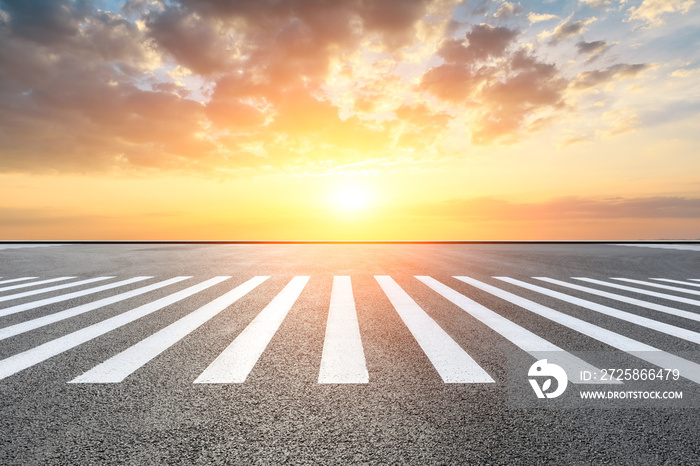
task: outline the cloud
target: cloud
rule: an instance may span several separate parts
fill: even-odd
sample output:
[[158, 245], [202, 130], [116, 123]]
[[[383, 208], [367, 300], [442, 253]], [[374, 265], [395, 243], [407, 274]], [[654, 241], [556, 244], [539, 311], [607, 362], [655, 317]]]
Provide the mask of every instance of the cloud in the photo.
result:
[[9, 25], [13, 35], [41, 44], [56, 44], [68, 42], [76, 38], [79, 34], [79, 27], [87, 15], [91, 13], [91, 5], [87, 2], [76, 3], [64, 0], [35, 0], [31, 1], [15, 0], [3, 0], [0, 5], [9, 15]]
[[[555, 123], [559, 113], [565, 111], [563, 96], [566, 88], [585, 89], [640, 73], [647, 65], [620, 65], [580, 74], [570, 83], [553, 63], [544, 63], [533, 48], [518, 44], [529, 31], [484, 23], [467, 26], [467, 32], [455, 39], [454, 0], [287, 0], [172, 0], [128, 0], [119, 12], [99, 10], [90, 1], [0, 1], [0, 171], [64, 171], [79, 172], [141, 169], [231, 173], [242, 167], [272, 167], [280, 169], [335, 160], [339, 164], [377, 160], [408, 149], [436, 153], [447, 129], [462, 125], [474, 144], [510, 142]], [[570, 17], [548, 34], [556, 42], [580, 33], [594, 18], [573, 22]], [[480, 16], [499, 23], [522, 12], [519, 2], [502, 2], [493, 17]], [[578, 42], [577, 49], [591, 61], [610, 48], [605, 41]], [[530, 21], [547, 19], [543, 15], [528, 15]], [[415, 112], [426, 112], [426, 119], [416, 119]]]
[[613, 46], [608, 44], [604, 41], [599, 41], [587, 42], [581, 41], [576, 44], [579, 54], [586, 54], [587, 56], [586, 63], [590, 63], [598, 58]]
[[[498, 140], [512, 140], [523, 128], [528, 117], [537, 111], [547, 108], [559, 108], [562, 104], [562, 94], [567, 85], [566, 80], [559, 75], [554, 65], [541, 63], [532, 55], [523, 50], [508, 52], [508, 48], [517, 35], [517, 31], [504, 28], [481, 28], [467, 34], [469, 45], [465, 46], [454, 39], [446, 41], [437, 53], [448, 63], [428, 70], [422, 77], [420, 88], [452, 104], [464, 104], [476, 110], [476, 115], [471, 119], [470, 128], [473, 143], [489, 144]], [[542, 129], [543, 125], [552, 119], [541, 119], [538, 124], [529, 125], [533, 131]], [[485, 58], [499, 58], [496, 62], [483, 63]]]
[[503, 27], [496, 27], [485, 24], [481, 24], [473, 27], [466, 35], [467, 45], [465, 46], [463, 42], [457, 39], [449, 39], [445, 41], [437, 52], [447, 63], [455, 63], [468, 64], [480, 60], [485, 60], [489, 58], [495, 58], [503, 56], [507, 48], [518, 35], [518, 31]]
[[664, 20], [663, 16], [674, 13], [686, 14], [695, 3], [695, 0], [645, 0], [637, 7], [632, 7], [628, 10], [629, 14], [628, 21], [642, 21], [648, 26], [657, 26], [663, 24]]
[[611, 137], [634, 131], [642, 125], [636, 114], [628, 109], [620, 109], [608, 112], [602, 115], [602, 120], [608, 124], [608, 128], [597, 132], [597, 136], [602, 138]]
[[[179, 164], [177, 157], [184, 153], [206, 153], [212, 146], [195, 135], [201, 127], [202, 107], [196, 102], [183, 99], [171, 93], [147, 91], [137, 86], [137, 81], [150, 73], [157, 61], [147, 39], [136, 26], [113, 13], [81, 9], [82, 2], [61, 4], [60, 8], [48, 7], [40, 14], [36, 24], [52, 26], [41, 35], [33, 31], [34, 23], [23, 16], [26, 12], [6, 2], [9, 24], [0, 25], [0, 61], [3, 70], [0, 74], [0, 130], [13, 136], [2, 138], [0, 164], [1, 170], [54, 170], [87, 171], [129, 163], [139, 166], [167, 167]], [[41, 2], [25, 2], [37, 10], [45, 5]], [[77, 18], [82, 18], [81, 28], [72, 30]], [[29, 32], [16, 30], [21, 26], [29, 28]]]
[[565, 139], [558, 143], [558, 147], [559, 149], [563, 149], [572, 145], [577, 144], [588, 142], [590, 142], [590, 138], [585, 136], [573, 136], [575, 137], [570, 137]]
[[610, 8], [613, 4], [618, 3], [625, 3], [626, 0], [579, 0], [579, 3], [586, 5], [592, 8], [599, 9], [606, 9]]
[[[474, 142], [482, 144], [488, 144], [502, 137], [515, 134], [522, 126], [528, 117], [537, 111], [548, 108], [559, 108], [563, 106], [563, 92], [567, 86], [567, 81], [559, 75], [554, 65], [538, 62], [536, 58], [522, 50], [513, 55], [510, 67], [513, 73], [505, 79], [493, 80], [484, 86], [482, 93], [483, 98], [489, 103], [487, 111], [483, 113], [477, 124], [473, 136]], [[534, 125], [533, 130], [538, 131], [542, 129], [542, 125]]]
[[513, 51], [510, 47], [519, 34], [518, 30], [481, 24], [473, 27], [466, 35], [466, 42], [451, 38], [444, 41], [436, 53], [445, 60], [444, 64], [430, 69], [422, 75], [419, 88], [453, 105], [465, 107], [473, 112], [469, 125], [473, 143], [484, 145], [499, 141], [507, 142], [517, 139], [519, 132], [538, 131], [555, 120], [549, 118], [540, 118], [526, 126], [526, 120], [537, 112], [547, 108], [554, 109], [563, 106], [562, 95], [567, 86], [567, 81], [560, 76], [555, 66], [539, 62], [536, 57], [522, 49]]
[[558, 19], [559, 17], [553, 14], [542, 14], [534, 13], [530, 12], [532, 13], [528, 13], [527, 17], [530, 23], [535, 23], [552, 20], [553, 19]]
[[505, 19], [513, 17], [518, 16], [524, 11], [522, 6], [518, 3], [516, 4], [508, 2], [504, 2], [499, 8], [494, 15], [494, 18]]
[[468, 67], [461, 65], [448, 63], [429, 70], [421, 77], [420, 88], [446, 101], [456, 103], [461, 103], [465, 102], [469, 99], [473, 92], [483, 81], [485, 77], [483, 73], [474, 72]]
[[433, 110], [424, 104], [416, 104], [412, 105], [403, 105], [396, 109], [395, 113], [402, 126], [397, 143], [398, 147], [414, 151], [428, 152], [434, 148], [437, 140], [436, 136], [444, 133], [451, 119], [450, 115], [446, 113]]
[[542, 32], [539, 37], [543, 40], [547, 40], [551, 44], [556, 44], [564, 40], [582, 33], [587, 28], [585, 27], [598, 19], [594, 17], [578, 21], [572, 21], [570, 16], [567, 20], [557, 26], [554, 30]]
[[632, 78], [644, 71], [650, 69], [653, 65], [645, 64], [617, 64], [603, 69], [580, 73], [572, 83], [572, 87], [576, 89], [586, 89], [595, 87], [603, 84], [612, 82], [620, 78]]
[[197, 15], [178, 8], [169, 8], [160, 13], [149, 15], [147, 24], [149, 36], [157, 43], [159, 47], [171, 54], [177, 63], [189, 69], [198, 74], [207, 75], [225, 71], [233, 65], [232, 57], [235, 53], [234, 46], [226, 37], [225, 30], [219, 28], [220, 24], [212, 23]]
[[484, 197], [446, 201], [416, 208], [416, 212], [433, 216], [457, 218], [464, 222], [477, 221], [507, 221], [511, 222], [562, 221], [592, 219], [700, 219], [700, 198], [668, 197], [661, 196], [655, 197], [596, 199], [577, 197], [561, 197], [537, 203], [517, 203], [493, 197]]
[[[355, 118], [342, 120], [322, 90], [330, 65], [354, 57], [368, 39], [388, 53], [416, 41], [416, 27], [433, 3], [426, 0], [373, 2], [344, 1], [320, 3], [299, 0], [284, 2], [161, 2], [132, 1], [125, 4], [122, 12], [137, 19], [93, 8], [89, 2], [2, 1], [0, 13], [0, 134], [7, 135], [0, 144], [0, 170], [21, 171], [63, 170], [86, 171], [150, 167], [154, 169], [199, 170], [226, 169], [252, 165], [284, 166], [296, 157], [309, 158], [311, 153], [326, 154], [326, 148], [340, 160], [361, 156], [361, 151], [389, 146], [382, 126], [371, 127]], [[198, 90], [197, 83], [206, 83], [209, 87]], [[178, 76], [167, 70], [181, 70]], [[252, 155], [249, 148], [261, 148]]]
[[674, 71], [670, 74], [670, 76], [678, 78], [683, 78], [692, 77], [696, 75], [700, 74], [700, 68], [690, 69], [685, 68], [681, 68]]
[[88, 218], [78, 215], [72, 215], [47, 209], [32, 208], [28, 209], [16, 208], [0, 207], [0, 228], [43, 227], [55, 226], [57, 224], [70, 225], [77, 221], [92, 220], [97, 220], [94, 218]]

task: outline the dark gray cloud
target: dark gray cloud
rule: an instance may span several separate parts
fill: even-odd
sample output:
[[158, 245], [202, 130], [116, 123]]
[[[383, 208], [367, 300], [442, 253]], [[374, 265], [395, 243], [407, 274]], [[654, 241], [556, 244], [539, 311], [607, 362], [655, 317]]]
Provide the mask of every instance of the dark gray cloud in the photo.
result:
[[504, 55], [508, 46], [510, 46], [519, 33], [518, 31], [504, 27], [496, 27], [486, 24], [481, 24], [473, 27], [466, 35], [466, 46], [463, 42], [456, 39], [449, 39], [444, 42], [438, 51], [438, 55], [445, 59], [449, 63], [456, 63], [469, 64], [474, 61], [483, 60], [500, 57]]
[[198, 74], [207, 75], [227, 70], [232, 64], [228, 58], [233, 54], [233, 44], [229, 41], [222, 38], [209, 21], [178, 8], [169, 8], [164, 11], [149, 17], [148, 25], [150, 37], [154, 39], [161, 48], [171, 54], [176, 62]]
[[616, 3], [616, 0], [580, 0], [580, 3], [586, 4], [592, 8], [597, 9], [607, 9], [613, 6], [614, 3]]
[[586, 26], [595, 20], [595, 17], [577, 21], [569, 19], [557, 26], [551, 34], [549, 41], [550, 44], [556, 44], [566, 39], [580, 34], [585, 30]]
[[609, 82], [613, 81], [619, 78], [631, 78], [646, 70], [650, 69], [652, 65], [644, 64], [617, 64], [603, 69], [587, 72], [580, 73], [571, 85], [577, 89], [584, 89], [591, 88]]
[[589, 42], [581, 41], [576, 44], [577, 50], [578, 48], [579, 53], [583, 54], [587, 54], [598, 53], [607, 48], [607, 45], [605, 41], [597, 41]]
[[597, 59], [608, 50], [609, 50], [612, 45], [606, 44], [608, 43], [604, 41], [600, 40], [599, 41], [587, 42], [581, 41], [576, 44], [579, 54], [583, 54], [587, 56], [586, 62], [589, 63]]
[[0, 8], [9, 14], [9, 25], [14, 35], [46, 45], [61, 43], [75, 38], [79, 33], [79, 28], [85, 17], [93, 11], [91, 2], [85, 1], [53, 0], [1, 0]]

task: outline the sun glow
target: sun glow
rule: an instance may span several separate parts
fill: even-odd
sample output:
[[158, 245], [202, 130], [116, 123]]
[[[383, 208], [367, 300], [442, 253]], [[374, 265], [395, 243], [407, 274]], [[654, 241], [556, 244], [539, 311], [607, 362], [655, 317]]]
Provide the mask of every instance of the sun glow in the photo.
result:
[[371, 197], [369, 192], [365, 188], [358, 186], [352, 186], [348, 185], [336, 189], [331, 198], [332, 205], [335, 210], [343, 212], [356, 212], [364, 210], [370, 205]]

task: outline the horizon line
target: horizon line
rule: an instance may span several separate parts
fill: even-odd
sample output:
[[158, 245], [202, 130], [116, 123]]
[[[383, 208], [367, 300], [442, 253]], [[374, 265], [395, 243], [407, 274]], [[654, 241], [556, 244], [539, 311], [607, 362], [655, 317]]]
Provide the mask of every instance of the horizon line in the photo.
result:
[[681, 239], [659, 239], [657, 240], [0, 240], [0, 244], [268, 244], [272, 245], [279, 244], [647, 244], [651, 243], [672, 244], [700, 244], [700, 239], [685, 240]]

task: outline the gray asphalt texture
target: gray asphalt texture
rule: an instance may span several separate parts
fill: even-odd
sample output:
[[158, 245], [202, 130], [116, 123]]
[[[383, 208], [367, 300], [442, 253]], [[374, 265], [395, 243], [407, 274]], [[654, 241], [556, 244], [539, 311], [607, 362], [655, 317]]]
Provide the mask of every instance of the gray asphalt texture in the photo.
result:
[[[532, 276], [648, 279], [654, 277], [677, 279], [700, 278], [700, 252], [597, 244], [230, 244], [73, 244], [50, 247], [0, 250], [0, 276], [6, 279], [31, 275], [46, 278], [70, 275], [86, 278], [108, 275], [123, 279], [141, 275], [154, 275], [152, 280], [0, 318], [0, 328], [179, 275], [192, 275], [190, 280], [36, 330], [0, 342], [0, 360], [210, 278], [230, 274], [231, 279], [0, 381], [0, 464], [567, 464], [700, 464], [700, 419], [698, 409], [517, 409], [509, 406], [506, 390], [508, 353], [518, 348], [416, 280], [415, 275], [429, 275], [553, 343], [571, 351], [609, 351], [608, 346], [451, 278], [456, 275], [467, 275], [673, 353], [699, 350], [699, 346], [496, 281], [492, 276], [507, 276], [532, 282]], [[271, 275], [270, 279], [119, 384], [68, 384], [70, 380], [256, 275]], [[389, 275], [497, 381], [493, 384], [444, 384], [374, 279], [374, 275]], [[280, 291], [297, 274], [312, 277], [245, 383], [208, 385], [191, 383]], [[323, 385], [317, 383], [332, 281], [335, 275], [350, 275], [370, 381], [362, 385]], [[573, 292], [569, 293], [699, 332], [698, 323]], [[89, 287], [94, 285], [1, 303], [0, 308]], [[674, 307], [700, 312], [697, 307], [676, 303]], [[648, 301], [670, 304], [650, 297]]]

